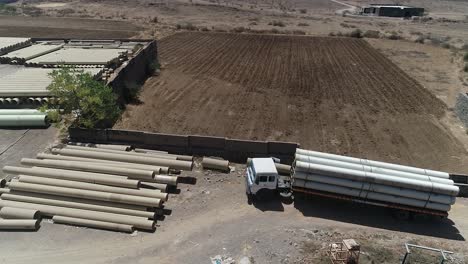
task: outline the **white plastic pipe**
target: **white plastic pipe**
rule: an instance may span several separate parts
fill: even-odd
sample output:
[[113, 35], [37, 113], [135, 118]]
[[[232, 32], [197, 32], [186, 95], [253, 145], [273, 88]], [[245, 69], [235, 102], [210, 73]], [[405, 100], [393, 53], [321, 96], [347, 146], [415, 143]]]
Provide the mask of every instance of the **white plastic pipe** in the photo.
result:
[[34, 219], [36, 220], [22, 219], [0, 219], [0, 230], [37, 230], [40, 226], [40, 220]]
[[436, 182], [444, 184], [453, 185], [454, 183], [452, 180], [443, 178], [428, 176], [429, 175], [418, 174], [406, 172], [401, 171], [370, 166], [354, 163], [344, 162], [336, 160], [315, 157], [298, 154], [295, 155], [295, 160], [304, 162], [309, 163], [331, 166], [349, 169], [368, 172], [387, 175], [426, 181]]
[[322, 158], [331, 159], [346, 162], [354, 163], [363, 165], [383, 168], [402, 171], [419, 174], [422, 174], [430, 176], [445, 178], [449, 178], [449, 174], [445, 172], [438, 171], [432, 170], [428, 170], [414, 167], [382, 162], [364, 159], [355, 158], [351, 157], [332, 154], [320, 152], [301, 149], [296, 149], [296, 154], [311, 156]]
[[35, 210], [19, 208], [9, 207], [4, 207], [0, 209], [0, 218], [7, 219], [35, 219], [39, 218], [39, 211]]
[[442, 194], [453, 196], [457, 196], [459, 191], [459, 187], [433, 182], [423, 181], [411, 179], [407, 179], [399, 177], [353, 170], [342, 168], [296, 161], [295, 164], [295, 170], [314, 174], [325, 175], [340, 178], [344, 178], [352, 180], [361, 181], [399, 187]]
[[369, 191], [410, 198], [426, 201], [428, 200], [432, 202], [451, 205], [455, 203], [456, 198], [452, 196], [445, 195], [419, 191], [389, 186], [364, 182], [360, 182], [346, 179], [314, 174], [309, 174], [301, 172], [297, 172], [294, 174], [294, 178], [303, 180], [335, 185], [345, 187], [362, 190], [365, 191]]
[[384, 194], [372, 192], [363, 191], [356, 189], [327, 184], [311, 181], [305, 181], [301, 179], [295, 179], [293, 185], [294, 186], [328, 192], [332, 193], [336, 193], [360, 198], [380, 201], [389, 203], [393, 203], [417, 207], [420, 208], [424, 208], [441, 211], [445, 211], [445, 212], [450, 210], [450, 205], [435, 203], [429, 201], [427, 202], [419, 200], [412, 199], [399, 196], [395, 196]]

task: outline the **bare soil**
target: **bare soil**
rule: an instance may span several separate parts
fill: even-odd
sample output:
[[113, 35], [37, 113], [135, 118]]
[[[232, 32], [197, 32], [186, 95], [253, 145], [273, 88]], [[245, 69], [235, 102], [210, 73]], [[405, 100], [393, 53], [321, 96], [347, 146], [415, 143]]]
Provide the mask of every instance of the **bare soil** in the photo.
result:
[[164, 66], [161, 76], [148, 80], [141, 94], [142, 104], [129, 106], [117, 128], [132, 129], [170, 133], [211, 135], [245, 139], [295, 141], [305, 148], [444, 170], [461, 170], [467, 167], [459, 161], [466, 159], [466, 152], [459, 142], [440, 121], [446, 110], [444, 103], [410, 77], [389, 60], [363, 40], [347, 38], [331, 38], [199, 33], [183, 33], [161, 40], [160, 45], [161, 60]]
[[101, 20], [91, 19], [69, 18], [37, 17], [11, 16], [0, 16], [0, 36], [19, 37], [59, 38], [89, 38], [93, 39], [124, 38], [129, 38], [135, 36], [142, 28], [131, 23], [123, 21]]

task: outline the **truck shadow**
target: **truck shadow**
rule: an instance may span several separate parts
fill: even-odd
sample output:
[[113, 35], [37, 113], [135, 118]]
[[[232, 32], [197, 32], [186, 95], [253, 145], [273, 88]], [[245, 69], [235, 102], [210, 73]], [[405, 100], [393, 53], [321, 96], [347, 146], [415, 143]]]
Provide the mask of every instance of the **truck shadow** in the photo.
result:
[[254, 199], [250, 202], [252, 203], [254, 207], [263, 212], [268, 211], [273, 211], [282, 212], [284, 211], [284, 207], [281, 198], [277, 196], [269, 196], [267, 197], [263, 197], [255, 199]]
[[322, 197], [312, 196], [296, 197], [294, 207], [307, 217], [313, 217], [322, 218], [359, 225], [385, 229], [388, 230], [442, 238], [454, 240], [465, 241], [465, 239], [455, 225], [453, 221], [447, 218], [443, 218], [434, 216], [430, 216], [422, 218], [416, 217], [404, 220], [399, 219], [393, 214], [394, 210], [388, 208], [331, 199]]

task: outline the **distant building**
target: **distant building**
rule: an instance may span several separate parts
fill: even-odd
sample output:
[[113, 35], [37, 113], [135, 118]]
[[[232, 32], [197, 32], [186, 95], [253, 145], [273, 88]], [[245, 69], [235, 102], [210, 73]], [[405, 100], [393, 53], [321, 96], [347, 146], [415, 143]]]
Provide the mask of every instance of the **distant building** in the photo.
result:
[[374, 16], [399, 17], [403, 17], [422, 16], [424, 13], [424, 8], [413, 7], [409, 6], [389, 4], [372, 4], [369, 6], [363, 7], [360, 14]]

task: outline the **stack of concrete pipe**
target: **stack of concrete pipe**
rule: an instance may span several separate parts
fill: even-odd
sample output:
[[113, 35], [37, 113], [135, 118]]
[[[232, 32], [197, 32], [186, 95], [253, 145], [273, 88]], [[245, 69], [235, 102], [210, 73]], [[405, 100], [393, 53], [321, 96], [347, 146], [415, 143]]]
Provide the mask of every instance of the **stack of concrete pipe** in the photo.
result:
[[0, 230], [37, 230], [40, 225], [40, 214], [38, 210], [27, 209], [12, 207], [5, 207], [0, 207]]
[[455, 200], [459, 190], [449, 178], [448, 173], [382, 162], [306, 150], [297, 149], [293, 169], [293, 186], [297, 187], [350, 196], [371, 200], [445, 212], [449, 211]]
[[[81, 226], [125, 232], [131, 232], [135, 229], [154, 230], [157, 216], [163, 214], [163, 206], [169, 197], [166, 191], [169, 186], [176, 186], [178, 181], [177, 176], [160, 174], [167, 171], [171, 168], [178, 169], [187, 168], [191, 169], [191, 161], [168, 158], [148, 156], [141, 156], [141, 153], [128, 153], [129, 146], [108, 145], [79, 145], [80, 148], [110, 150], [122, 153], [105, 152], [90, 150], [69, 148], [55, 149], [51, 152], [61, 155], [39, 153], [36, 159], [25, 158], [21, 160], [22, 165], [31, 167], [4, 166], [3, 171], [8, 174], [17, 176], [8, 183], [0, 182], [0, 218], [3, 208], [16, 208], [20, 210], [39, 211], [41, 216], [51, 217], [54, 223]], [[98, 158], [116, 155], [116, 159]], [[72, 155], [76, 151], [80, 153], [76, 156]], [[104, 154], [97, 156], [92, 153]], [[85, 153], [91, 153], [90, 157]]]

